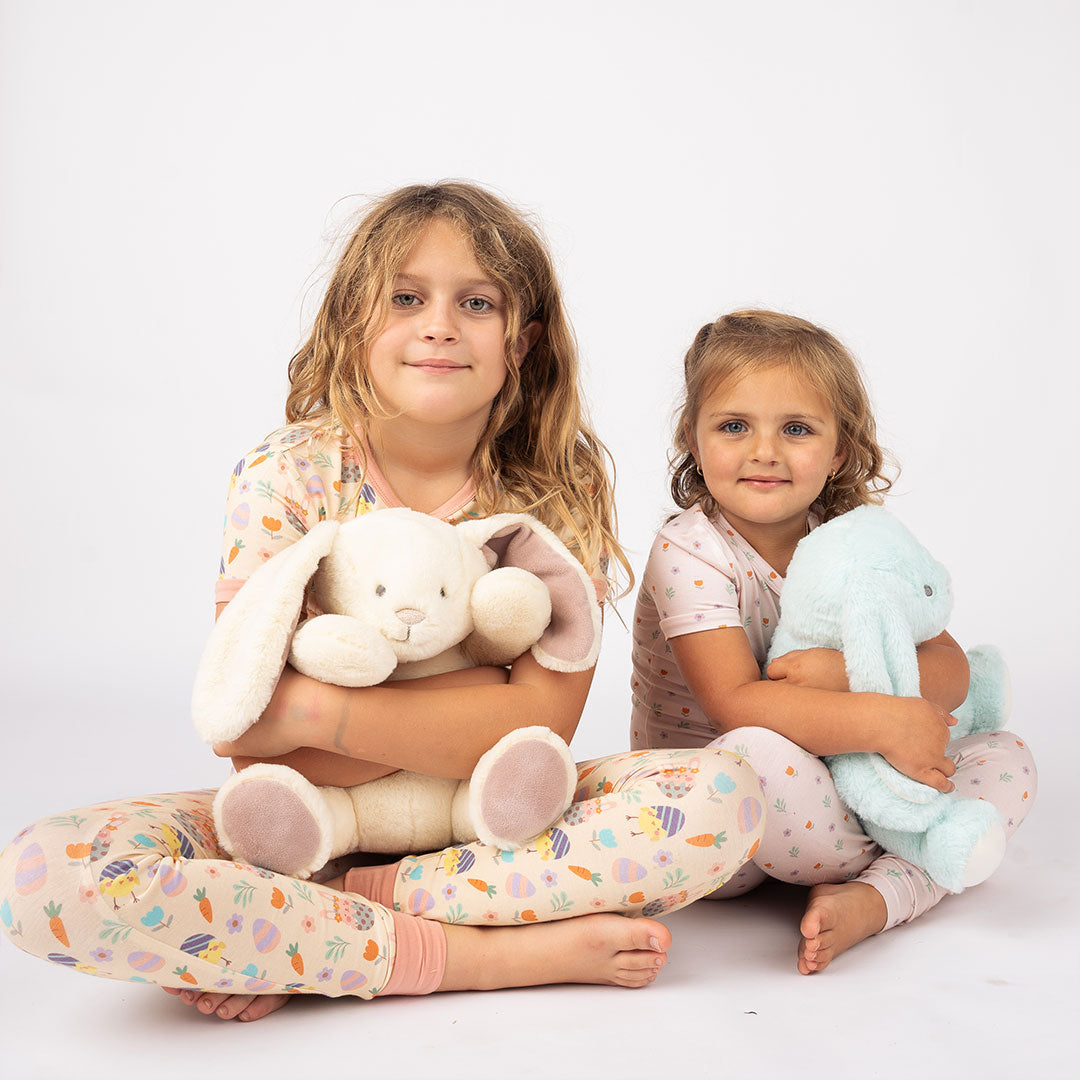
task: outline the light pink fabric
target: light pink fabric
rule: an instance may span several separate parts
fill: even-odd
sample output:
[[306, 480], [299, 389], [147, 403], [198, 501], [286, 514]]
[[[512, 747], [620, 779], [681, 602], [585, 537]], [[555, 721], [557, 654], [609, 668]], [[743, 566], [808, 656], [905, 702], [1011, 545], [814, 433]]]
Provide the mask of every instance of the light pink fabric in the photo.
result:
[[[715, 897], [722, 898], [753, 888], [768, 876], [803, 885], [858, 879], [874, 886], [885, 899], [890, 927], [923, 914], [948, 894], [916, 867], [884, 852], [863, 833], [856, 816], [841, 803], [824, 762], [766, 727], [738, 728], [718, 738], [687, 688], [666, 640], [673, 636], [726, 626], [742, 626], [759, 666], [763, 666], [780, 613], [783, 580], [720, 515], [711, 520], [695, 506], [675, 517], [662, 528], [653, 546], [639, 592], [634, 622], [632, 748], [714, 746], [742, 755], [756, 769], [768, 807], [766, 834], [757, 853]], [[1001, 811], [1010, 837], [1028, 812], [1038, 786], [1034, 763], [1025, 743], [1006, 732], [970, 737], [949, 748], [958, 759], [957, 790], [963, 795], [990, 799]], [[821, 522], [811, 515], [811, 529]]]
[[442, 982], [445, 973], [447, 950], [445, 934], [442, 924], [392, 911], [393, 927], [396, 948], [395, 960], [390, 979], [383, 991], [383, 995], [425, 995], [437, 991]]
[[[631, 746], [636, 749], [661, 746], [688, 747], [703, 745], [717, 734], [690, 693], [666, 641], [671, 637], [723, 627], [743, 627], [758, 664], [763, 665], [779, 615], [783, 580], [720, 515], [711, 520], [696, 506], [672, 518], [660, 531], [652, 547], [639, 590], [633, 627]], [[819, 522], [812, 516], [811, 527]]]
[[[736, 729], [714, 740], [709, 746], [740, 754], [756, 768], [768, 811], [765, 833], [753, 860], [745, 865], [710, 898], [726, 899], [750, 890], [770, 876], [792, 884], [809, 885], [857, 880], [872, 885], [884, 898], [888, 915], [884, 930], [919, 917], [949, 894], [918, 868], [893, 855], [887, 854], [863, 832], [858, 820], [840, 800], [824, 763], [781, 735], [760, 726]], [[1010, 838], [1026, 817], [1037, 795], [1038, 780], [1033, 757], [1026, 743], [1007, 731], [968, 736], [951, 744], [948, 752], [958, 766], [953, 779], [958, 796], [989, 800], [999, 811]]]

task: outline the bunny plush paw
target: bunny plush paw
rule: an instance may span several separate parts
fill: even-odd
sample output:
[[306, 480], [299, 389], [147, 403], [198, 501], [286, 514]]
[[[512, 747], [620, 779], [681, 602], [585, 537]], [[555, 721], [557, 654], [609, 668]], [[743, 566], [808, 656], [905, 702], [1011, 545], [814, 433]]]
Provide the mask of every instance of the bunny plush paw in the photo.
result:
[[215, 827], [222, 846], [240, 861], [294, 877], [306, 879], [323, 865], [331, 855], [331, 830], [328, 826], [328, 810], [322, 792], [292, 769], [278, 765], [263, 764], [252, 766], [230, 777], [218, 792], [213, 805]]
[[556, 822], [571, 804], [577, 780], [576, 766], [564, 741], [547, 728], [538, 726], [515, 730], [502, 738], [478, 762], [469, 785], [469, 809], [477, 836], [484, 843], [506, 850], [517, 850], [536, 838]]

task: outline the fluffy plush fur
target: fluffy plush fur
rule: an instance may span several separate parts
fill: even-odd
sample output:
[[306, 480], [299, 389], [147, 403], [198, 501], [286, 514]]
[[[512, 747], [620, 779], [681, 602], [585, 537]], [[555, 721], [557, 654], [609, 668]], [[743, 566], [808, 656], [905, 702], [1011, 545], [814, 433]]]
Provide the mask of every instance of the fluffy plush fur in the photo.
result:
[[[842, 650], [851, 690], [910, 696], [920, 695], [916, 646], [943, 632], [953, 608], [948, 573], [897, 519], [878, 507], [860, 507], [818, 527], [798, 544], [783, 587], [782, 616], [771, 646], [769, 659], [800, 649], [823, 647]], [[954, 893], [984, 880], [995, 870], [1004, 853], [1005, 833], [996, 809], [984, 801], [943, 794], [903, 775], [877, 754], [855, 753], [826, 758], [840, 797], [858, 816], [868, 834], [888, 850], [925, 869], [936, 882]], [[958, 710], [952, 738], [1001, 726], [1008, 709], [1008, 677], [1001, 655], [989, 645], [968, 652], [972, 679], [968, 698]]]
[[[198, 733], [209, 743], [235, 739], [256, 721], [269, 702], [286, 660], [305, 675], [341, 685], [359, 686], [450, 671], [477, 664], [506, 664], [530, 648], [538, 662], [552, 670], [585, 671], [595, 663], [600, 644], [600, 616], [593, 583], [552, 531], [526, 515], [504, 514], [455, 526], [406, 509], [392, 509], [362, 516], [347, 523], [323, 522], [257, 570], [223, 612], [211, 634], [196, 677], [192, 712]], [[427, 851], [478, 838], [507, 850], [522, 846], [556, 821], [572, 798], [577, 773], [565, 743], [544, 727], [512, 731], [483, 756], [469, 783], [403, 772], [353, 788], [317, 787], [286, 766], [256, 765], [230, 778], [215, 799], [215, 821], [222, 844], [238, 858], [294, 876], [307, 877], [333, 857], [356, 850], [375, 852]], [[323, 614], [297, 625], [308, 587]]]

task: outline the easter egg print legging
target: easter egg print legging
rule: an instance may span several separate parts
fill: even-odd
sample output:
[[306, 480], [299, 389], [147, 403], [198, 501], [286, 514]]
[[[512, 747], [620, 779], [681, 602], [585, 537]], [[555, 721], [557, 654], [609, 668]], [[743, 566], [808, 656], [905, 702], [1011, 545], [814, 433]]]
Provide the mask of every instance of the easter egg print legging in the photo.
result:
[[[212, 790], [117, 800], [43, 819], [21, 831], [0, 855], [0, 922], [14, 945], [53, 963], [103, 977], [218, 992], [253, 994], [286, 992], [370, 998], [385, 990], [393, 968], [396, 950], [393, 912], [362, 897], [232, 861], [220, 847], [212, 827]], [[764, 808], [757, 775], [740, 757], [722, 750], [698, 749], [630, 752], [581, 764], [575, 802], [556, 826], [523, 851], [505, 852], [476, 843], [402, 861], [393, 906], [404, 912], [447, 923], [507, 925], [561, 919], [603, 910], [655, 916], [679, 909], [722, 885], [754, 854], [764, 827]]]

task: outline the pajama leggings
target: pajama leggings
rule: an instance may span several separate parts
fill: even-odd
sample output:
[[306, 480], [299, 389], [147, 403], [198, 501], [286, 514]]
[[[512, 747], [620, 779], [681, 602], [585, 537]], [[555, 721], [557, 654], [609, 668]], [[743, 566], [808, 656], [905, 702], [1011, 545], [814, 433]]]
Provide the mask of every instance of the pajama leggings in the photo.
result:
[[[708, 745], [742, 754], [757, 771], [768, 813], [767, 827], [757, 853], [713, 898], [726, 899], [751, 889], [769, 877], [797, 884], [839, 883], [855, 880], [871, 884], [884, 898], [887, 910], [885, 929], [908, 922], [934, 907], [947, 893], [916, 866], [885, 852], [863, 832], [858, 820], [839, 799], [825, 763], [771, 730], [753, 727], [732, 730]], [[1000, 731], [969, 736], [951, 742], [947, 751], [958, 767], [953, 779], [958, 796], [984, 798], [998, 809], [1010, 838], [1025, 818], [1037, 792], [1037, 776], [1033, 758], [1026, 744], [1011, 733]]]
[[[219, 992], [252, 994], [285, 992], [372, 998], [387, 988], [397, 949], [392, 911], [358, 896], [232, 861], [219, 845], [212, 826], [212, 790], [117, 800], [46, 818], [22, 830], [0, 855], [0, 922], [13, 944], [52, 963], [102, 977]], [[601, 911], [657, 916], [677, 909], [720, 887], [754, 854], [764, 829], [764, 809], [756, 772], [740, 758], [720, 749], [633, 751], [581, 764], [575, 802], [561, 820], [528, 848], [510, 853], [476, 843], [402, 861], [392, 901], [396, 910], [447, 923], [510, 925], [561, 919]]]

